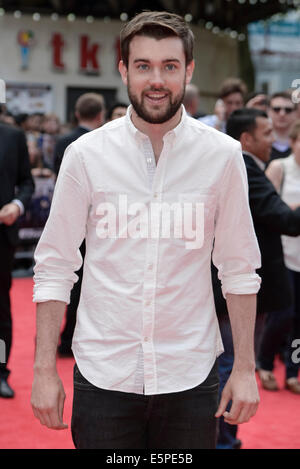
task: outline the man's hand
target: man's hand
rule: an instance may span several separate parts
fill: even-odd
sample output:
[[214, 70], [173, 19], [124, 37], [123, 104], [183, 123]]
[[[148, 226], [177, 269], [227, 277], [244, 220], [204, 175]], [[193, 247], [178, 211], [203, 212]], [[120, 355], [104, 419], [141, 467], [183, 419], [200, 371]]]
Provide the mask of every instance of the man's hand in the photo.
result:
[[5, 225], [9, 226], [15, 223], [15, 222], [20, 215], [20, 209], [18, 205], [13, 202], [5, 205], [1, 208], [0, 213], [0, 222], [4, 223]]
[[[223, 390], [220, 403], [215, 417], [220, 417], [223, 415], [225, 422], [234, 425], [236, 425], [247, 422], [255, 415], [260, 400], [254, 372], [241, 372], [233, 370]], [[232, 405], [230, 411], [226, 411], [227, 405], [232, 399]]]
[[56, 371], [37, 370], [35, 373], [32, 389], [31, 402], [33, 412], [36, 418], [40, 420], [41, 424], [46, 426], [51, 429], [59, 430], [68, 428], [68, 425], [63, 422], [63, 413], [65, 397], [64, 389], [61, 381]]
[[267, 95], [263, 94], [258, 94], [258, 95], [252, 98], [247, 102], [246, 107], [249, 108], [255, 108], [263, 110], [267, 110], [266, 109], [268, 105], [268, 99]]

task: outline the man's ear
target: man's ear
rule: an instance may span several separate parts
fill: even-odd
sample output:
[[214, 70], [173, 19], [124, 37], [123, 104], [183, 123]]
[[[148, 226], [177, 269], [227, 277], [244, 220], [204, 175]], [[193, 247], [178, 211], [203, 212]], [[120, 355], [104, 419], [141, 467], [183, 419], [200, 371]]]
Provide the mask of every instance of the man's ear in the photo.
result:
[[127, 86], [127, 75], [128, 73], [127, 68], [123, 61], [124, 60], [120, 60], [118, 68], [121, 75], [122, 80], [125, 85]]
[[186, 69], [186, 84], [189, 84], [191, 82], [195, 65], [195, 63], [193, 59], [187, 66]]
[[244, 149], [250, 151], [250, 149], [252, 145], [253, 139], [252, 135], [248, 132], [243, 132], [240, 137], [240, 142], [243, 150]]

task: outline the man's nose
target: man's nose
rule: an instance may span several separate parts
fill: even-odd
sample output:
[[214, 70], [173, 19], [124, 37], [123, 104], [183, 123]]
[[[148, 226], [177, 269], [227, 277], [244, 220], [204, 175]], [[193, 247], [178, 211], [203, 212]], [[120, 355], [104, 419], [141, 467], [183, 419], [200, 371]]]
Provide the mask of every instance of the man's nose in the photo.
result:
[[151, 75], [149, 80], [152, 87], [159, 88], [164, 85], [164, 78], [160, 69], [158, 68], [153, 68]]

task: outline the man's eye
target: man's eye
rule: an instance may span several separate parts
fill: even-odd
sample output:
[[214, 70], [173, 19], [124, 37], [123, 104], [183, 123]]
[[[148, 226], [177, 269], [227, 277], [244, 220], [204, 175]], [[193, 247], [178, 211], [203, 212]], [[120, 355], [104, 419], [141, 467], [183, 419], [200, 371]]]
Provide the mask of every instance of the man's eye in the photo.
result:
[[143, 70], [148, 70], [149, 68], [148, 64], [139, 64], [138, 67], [138, 69], [142, 70], [145, 71]]
[[167, 70], [172, 71], [176, 69], [174, 68], [176, 68], [174, 64], [167, 64], [166, 67]]

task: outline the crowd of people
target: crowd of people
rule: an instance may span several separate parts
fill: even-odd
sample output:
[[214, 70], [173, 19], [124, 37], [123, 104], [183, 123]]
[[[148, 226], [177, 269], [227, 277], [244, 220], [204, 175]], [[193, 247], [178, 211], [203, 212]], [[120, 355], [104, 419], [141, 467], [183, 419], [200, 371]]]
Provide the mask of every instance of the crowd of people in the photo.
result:
[[[24, 271], [32, 269], [32, 260], [29, 256], [37, 242], [49, 214], [56, 181], [63, 153], [68, 144], [87, 131], [98, 127], [111, 120], [121, 116], [126, 112], [127, 104], [122, 102], [116, 102], [108, 108], [103, 97], [95, 93], [84, 93], [78, 102], [71, 122], [62, 123], [57, 115], [53, 113], [47, 114], [36, 113], [30, 114], [24, 113], [13, 115], [7, 110], [6, 106], [2, 105], [0, 116], [0, 122], [23, 131], [25, 135], [28, 149], [31, 173], [35, 183], [35, 190], [29, 206], [18, 221], [19, 226], [20, 240], [18, 248], [18, 261], [15, 261], [15, 269]], [[96, 115], [98, 107], [102, 110]]]
[[[36, 112], [31, 114], [25, 113], [14, 115], [3, 104], [0, 110], [0, 122], [23, 130], [25, 134], [28, 148], [32, 175], [46, 177], [57, 176], [57, 162], [60, 143], [65, 135], [72, 135], [73, 130], [81, 126], [86, 127], [81, 123], [86, 120], [88, 129], [92, 129], [98, 127], [111, 120], [124, 115], [128, 105], [121, 102], [117, 102], [107, 109], [103, 96], [92, 93], [85, 93], [78, 102], [74, 111], [74, 117], [73, 122], [62, 123], [59, 118], [55, 113], [44, 114]], [[101, 105], [101, 113], [100, 120], [91, 123], [90, 112], [89, 108], [93, 106], [93, 102], [98, 100]], [[85, 105], [88, 109], [82, 109]]]
[[[258, 295], [256, 330], [256, 359], [258, 375], [263, 388], [270, 391], [279, 391], [280, 387], [274, 375], [275, 358], [278, 354], [285, 364], [285, 388], [291, 392], [300, 395], [299, 360], [292, 359], [296, 341], [300, 336], [300, 303], [299, 299], [300, 285], [300, 232], [299, 228], [300, 214], [300, 162], [299, 158], [300, 136], [300, 104], [293, 101], [293, 90], [278, 91], [270, 96], [259, 93], [248, 94], [246, 86], [240, 79], [230, 79], [223, 82], [216, 105], [214, 114], [198, 117], [191, 105], [191, 114], [206, 124], [240, 141], [246, 166], [249, 186], [249, 203], [262, 258], [262, 267], [258, 271], [262, 279], [262, 285]], [[224, 389], [233, 365], [233, 346], [226, 302], [222, 296], [216, 269], [212, 265], [212, 274], [215, 300], [225, 351], [219, 358], [219, 369], [221, 382], [220, 391]], [[222, 449], [240, 448], [241, 442], [237, 438], [237, 426], [227, 424], [221, 417], [218, 445]], [[193, 85], [194, 104], [199, 98], [199, 94]]]
[[[249, 183], [249, 202], [255, 230], [262, 257], [262, 265], [258, 272], [262, 279], [262, 286], [258, 294], [256, 333], [256, 361], [259, 379], [266, 390], [279, 391], [280, 387], [274, 376], [275, 357], [278, 353], [285, 364], [286, 372], [285, 386], [289, 391], [300, 395], [299, 365], [292, 360], [292, 341], [300, 336], [300, 105], [293, 102], [291, 89], [268, 96], [262, 93], [248, 93], [246, 85], [239, 78], [229, 78], [222, 85], [218, 94], [213, 114], [207, 114], [202, 108], [201, 95], [196, 85], [190, 83], [186, 87], [184, 105], [188, 115], [238, 140], [242, 148]], [[75, 110], [76, 126], [62, 124], [56, 115], [24, 114], [13, 116], [2, 106], [0, 117], [2, 127], [21, 130], [25, 134], [31, 172], [24, 169], [26, 177], [12, 182], [20, 187], [26, 179], [32, 197], [34, 197], [33, 187], [35, 178], [50, 178], [55, 184], [66, 148], [80, 136], [126, 114], [127, 104], [117, 103], [107, 111], [103, 96], [87, 92], [77, 100]], [[226, 388], [226, 382], [233, 366], [233, 347], [228, 313], [216, 269], [212, 263], [212, 280], [216, 306], [225, 352], [219, 357], [220, 393]], [[83, 266], [77, 273], [79, 279], [72, 289], [70, 302], [66, 312], [67, 318], [58, 351], [61, 356], [72, 355], [71, 346], [80, 294]], [[0, 331], [7, 344], [11, 342], [11, 319], [8, 293], [11, 283], [10, 275], [5, 276], [1, 268], [1, 302]], [[229, 425], [221, 416], [217, 448], [240, 448], [242, 443], [237, 439], [237, 425]], [[13, 397], [14, 393], [7, 381], [9, 373], [6, 362], [0, 369], [0, 397]], [[29, 205], [29, 192], [23, 200], [20, 189], [15, 200], [23, 202], [18, 215], [23, 215]], [[11, 272], [13, 248], [4, 268]], [[85, 255], [85, 241], [80, 248], [83, 259]], [[1, 204], [0, 217], [5, 203], [0, 199]], [[20, 137], [19, 130], [12, 138]]]

